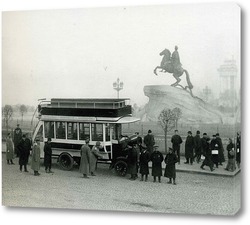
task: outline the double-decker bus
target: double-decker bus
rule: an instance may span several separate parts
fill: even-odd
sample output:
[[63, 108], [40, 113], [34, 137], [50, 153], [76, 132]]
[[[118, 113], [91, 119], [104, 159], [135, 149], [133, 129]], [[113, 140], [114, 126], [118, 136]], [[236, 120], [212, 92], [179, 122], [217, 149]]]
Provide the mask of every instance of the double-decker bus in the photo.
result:
[[100, 151], [104, 158], [97, 161], [100, 162], [110, 164], [111, 168], [115, 168], [116, 172], [120, 175], [126, 175], [127, 167], [126, 157], [127, 153], [124, 149], [123, 144], [119, 141], [122, 136], [122, 124], [134, 123], [140, 120], [132, 116], [132, 109], [128, 99], [70, 99], [54, 98], [50, 100], [42, 100], [38, 106], [38, 122], [33, 132], [32, 139], [33, 143], [36, 138], [40, 139], [41, 157], [42, 159], [44, 156], [43, 147], [49, 136], [52, 140], [51, 144], [52, 148], [52, 156], [57, 157], [60, 167], [65, 170], [69, 170], [73, 168], [74, 163], [80, 164], [80, 150], [86, 139], [89, 138], [91, 148], [98, 141], [100, 141], [103, 147]]

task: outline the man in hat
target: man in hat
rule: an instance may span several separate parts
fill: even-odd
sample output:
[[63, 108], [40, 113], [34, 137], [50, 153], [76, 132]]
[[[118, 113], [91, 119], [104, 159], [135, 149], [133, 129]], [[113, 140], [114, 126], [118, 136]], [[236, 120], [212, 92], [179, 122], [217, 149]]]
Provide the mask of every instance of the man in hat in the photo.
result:
[[194, 138], [194, 144], [195, 154], [193, 158], [193, 162], [196, 157], [197, 163], [199, 163], [201, 159], [201, 142], [200, 133], [199, 129], [196, 133], [196, 136]]
[[39, 138], [36, 138], [35, 141], [35, 143], [33, 147], [32, 153], [31, 168], [33, 171], [34, 169], [34, 176], [38, 176], [41, 174], [39, 173], [40, 167], [40, 151], [39, 140], [40, 142]]
[[96, 176], [95, 173], [97, 161], [98, 158], [102, 158], [104, 157], [100, 154], [99, 149], [103, 148], [102, 147], [100, 141], [97, 141], [95, 145], [92, 147], [90, 157], [90, 170], [91, 176]]
[[194, 139], [192, 135], [192, 132], [190, 131], [188, 131], [188, 135], [186, 139], [185, 146], [185, 156], [186, 160], [185, 164], [189, 164], [189, 161], [192, 166], [193, 162], [193, 157], [194, 143]]
[[51, 171], [52, 159], [52, 152], [51, 143], [51, 139], [49, 136], [48, 139], [46, 143], [45, 142], [44, 151], [44, 164], [46, 173], [54, 173]]
[[241, 158], [241, 136], [240, 132], [237, 132], [236, 145], [236, 161], [238, 168], [240, 168]]
[[224, 151], [223, 145], [222, 143], [222, 139], [220, 137], [219, 133], [216, 133], [216, 139], [219, 143], [219, 147], [218, 152], [219, 150], [218, 159], [219, 165], [224, 165], [221, 163], [225, 162]]
[[25, 134], [23, 134], [22, 137], [22, 139], [19, 143], [17, 147], [19, 154], [19, 158], [20, 172], [22, 172], [22, 168], [24, 165], [24, 171], [27, 172], [28, 172], [27, 167], [29, 157], [31, 148], [31, 143], [29, 139], [27, 141], [27, 138]]
[[152, 154], [154, 145], [155, 145], [154, 135], [153, 135], [151, 130], [148, 130], [148, 134], [144, 137], [144, 143], [146, 146], [150, 154]]
[[165, 160], [166, 166], [164, 176], [168, 178], [169, 178], [169, 182], [167, 183], [172, 183], [172, 178], [173, 180], [173, 184], [176, 185], [175, 178], [176, 180], [176, 173], [175, 164], [176, 164], [178, 160], [176, 154], [174, 153], [172, 148], [169, 148], [169, 150], [166, 156], [164, 162]]
[[14, 136], [13, 140], [14, 144], [14, 153], [15, 153], [18, 158], [19, 156], [19, 152], [17, 147], [20, 142], [22, 139], [22, 131], [19, 124], [17, 124], [17, 126], [14, 131]]
[[128, 163], [128, 171], [131, 175], [130, 180], [137, 180], [135, 179], [139, 176], [137, 174], [138, 172], [139, 153], [139, 147], [138, 147], [136, 142], [132, 142], [128, 144], [128, 155], [127, 159]]
[[204, 166], [208, 166], [212, 172], [214, 170], [213, 167], [213, 163], [211, 157], [212, 155], [210, 147], [210, 139], [207, 135], [207, 133], [203, 133], [203, 136], [201, 140], [202, 152], [205, 157], [205, 158], [200, 168], [204, 170]]
[[154, 150], [150, 157], [150, 158], [152, 162], [152, 175], [154, 179], [153, 182], [156, 182], [156, 177], [158, 177], [158, 180], [160, 184], [161, 182], [162, 170], [162, 166], [163, 156], [161, 152], [157, 150], [159, 146], [155, 145], [153, 147]]
[[89, 145], [89, 141], [91, 141], [87, 138], [85, 141], [85, 142], [84, 146], [83, 144], [80, 151], [81, 157], [80, 165], [79, 169], [80, 173], [84, 174], [83, 175], [83, 178], [89, 178], [88, 175], [89, 169], [90, 157], [91, 151]]
[[213, 135], [210, 145], [210, 146], [212, 153], [212, 161], [216, 166], [216, 168], [218, 168], [219, 162], [219, 148], [221, 148], [220, 143], [218, 139], [216, 139], [216, 135]]
[[6, 140], [6, 156], [7, 164], [14, 164], [13, 162], [14, 156], [14, 152], [13, 143], [11, 137], [11, 133], [8, 133]]
[[175, 130], [175, 134], [173, 135], [171, 139], [172, 145], [172, 147], [174, 152], [177, 156], [178, 160], [178, 164], [180, 164], [180, 144], [183, 142], [182, 139], [178, 133], [178, 130]]

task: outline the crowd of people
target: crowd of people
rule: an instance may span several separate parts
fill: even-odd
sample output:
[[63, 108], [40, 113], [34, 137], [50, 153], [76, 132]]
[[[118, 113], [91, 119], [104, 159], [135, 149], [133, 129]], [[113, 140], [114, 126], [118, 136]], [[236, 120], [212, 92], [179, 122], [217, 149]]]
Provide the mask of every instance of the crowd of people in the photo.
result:
[[[176, 163], [180, 164], [180, 147], [183, 141], [177, 129], [171, 139], [172, 148], [169, 148], [165, 158], [159, 150], [159, 146], [156, 145], [154, 136], [149, 129], [147, 135], [142, 138], [137, 131], [136, 134], [136, 141], [132, 142], [128, 147], [127, 161], [128, 165], [128, 173], [131, 175], [130, 180], [136, 180], [139, 172], [141, 175], [141, 181], [148, 181], [149, 169], [149, 162], [152, 161], [152, 170], [153, 182], [160, 181], [162, 176], [169, 178], [168, 183], [176, 184], [176, 170], [175, 165]], [[206, 165], [212, 171], [225, 163], [224, 148], [219, 133], [214, 135], [210, 138], [207, 133], [203, 133], [203, 137], [200, 136], [200, 131], [197, 131], [195, 136], [193, 137], [191, 131], [188, 131], [185, 143], [185, 155], [186, 161], [183, 163], [192, 165], [195, 161], [198, 163], [202, 162], [200, 168], [204, 170]], [[13, 142], [12, 140], [11, 133], [8, 133], [6, 141], [6, 156], [7, 164], [14, 164], [13, 160], [16, 155], [19, 159], [19, 168], [21, 173], [24, 168], [24, 172], [28, 172], [27, 168], [30, 152], [32, 152], [31, 163], [31, 168], [34, 172], [34, 176], [39, 176], [40, 164], [40, 150], [39, 139], [36, 139], [33, 148], [28, 134], [23, 134], [18, 124], [14, 132]], [[102, 147], [99, 141], [91, 148], [89, 144], [90, 139], [86, 139], [84, 144], [80, 150], [81, 157], [79, 171], [83, 176], [83, 178], [89, 178], [89, 175], [96, 176], [95, 172], [96, 168], [97, 160], [103, 158], [99, 151]], [[239, 131], [235, 140], [229, 137], [226, 149], [228, 161], [225, 170], [231, 171], [235, 171], [237, 165], [240, 169], [241, 157], [241, 137]], [[46, 173], [54, 173], [51, 169], [52, 161], [52, 157], [51, 138], [48, 138], [43, 150], [44, 152], [44, 164]], [[166, 164], [164, 174], [162, 171], [162, 164], [163, 160]]]

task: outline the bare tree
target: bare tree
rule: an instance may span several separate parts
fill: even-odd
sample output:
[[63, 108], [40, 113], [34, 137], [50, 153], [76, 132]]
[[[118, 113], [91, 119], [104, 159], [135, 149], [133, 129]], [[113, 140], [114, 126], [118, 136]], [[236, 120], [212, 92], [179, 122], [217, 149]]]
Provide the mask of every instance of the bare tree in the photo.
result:
[[11, 105], [5, 105], [2, 109], [2, 114], [5, 121], [6, 126], [7, 130], [7, 134], [9, 130], [9, 122], [12, 118], [13, 113], [13, 109]]
[[164, 132], [165, 142], [165, 150], [167, 153], [167, 135], [168, 131], [170, 131], [175, 127], [175, 123], [176, 117], [173, 111], [174, 110], [168, 109], [163, 109], [160, 114], [158, 118], [158, 121]]
[[22, 104], [22, 106], [21, 104], [19, 110], [22, 117], [22, 123], [23, 121], [23, 115], [28, 112], [26, 111], [28, 110], [26, 105]]
[[182, 112], [180, 108], [177, 107], [172, 110], [175, 116], [175, 129], [178, 129], [178, 121], [181, 117], [182, 116]]

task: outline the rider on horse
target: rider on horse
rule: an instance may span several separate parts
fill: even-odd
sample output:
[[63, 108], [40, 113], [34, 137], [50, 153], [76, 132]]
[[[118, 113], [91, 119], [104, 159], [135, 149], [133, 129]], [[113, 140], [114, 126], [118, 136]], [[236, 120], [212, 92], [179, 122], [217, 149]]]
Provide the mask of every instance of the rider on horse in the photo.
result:
[[177, 50], [179, 49], [177, 48], [179, 47], [175, 46], [175, 50], [172, 54], [172, 55], [171, 59], [174, 70], [176, 70], [181, 69], [179, 68], [183, 65], [180, 63], [180, 59], [179, 54]]

